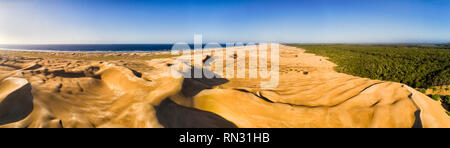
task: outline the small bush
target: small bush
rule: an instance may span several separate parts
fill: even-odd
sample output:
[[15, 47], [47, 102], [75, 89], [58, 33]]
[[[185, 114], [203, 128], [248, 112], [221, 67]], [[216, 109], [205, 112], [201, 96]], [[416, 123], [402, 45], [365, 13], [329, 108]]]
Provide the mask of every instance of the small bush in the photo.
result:
[[418, 91], [424, 94], [426, 93], [426, 90], [424, 89], [419, 89]]
[[434, 87], [432, 88], [433, 92], [436, 92], [438, 90], [436, 89], [438, 88]]
[[438, 101], [441, 99], [439, 95], [435, 94], [436, 95], [432, 95], [432, 99]]
[[446, 111], [447, 115], [450, 116], [450, 112], [448, 111]]

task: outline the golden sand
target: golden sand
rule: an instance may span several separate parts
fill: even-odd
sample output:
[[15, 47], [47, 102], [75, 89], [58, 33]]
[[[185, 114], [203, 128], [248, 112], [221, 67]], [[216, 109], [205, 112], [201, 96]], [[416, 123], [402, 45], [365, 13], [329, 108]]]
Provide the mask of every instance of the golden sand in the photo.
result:
[[[145, 127], [241, 127], [245, 128], [300, 127], [396, 127], [404, 128], [419, 127], [450, 127], [450, 118], [440, 103], [403, 84], [357, 77], [333, 71], [335, 65], [326, 59], [327, 58], [305, 53], [303, 49], [280, 45], [280, 78], [278, 87], [273, 89], [260, 89], [260, 83], [263, 79], [236, 78], [230, 79], [212, 79], [200, 78], [190, 79], [181, 77], [175, 78], [171, 76], [171, 67], [185, 63], [176, 63], [175, 57], [163, 52], [151, 53], [52, 53], [0, 51], [0, 127], [29, 127], [34, 128], [45, 127], [64, 128], [87, 127], [130, 127], [134, 128]], [[247, 58], [237, 58], [237, 60], [244, 60], [256, 55], [247, 55]], [[225, 55], [226, 58], [236, 58], [231, 55]], [[103, 57], [108, 57], [107, 60], [100, 61]], [[214, 59], [217, 55], [209, 55]]]

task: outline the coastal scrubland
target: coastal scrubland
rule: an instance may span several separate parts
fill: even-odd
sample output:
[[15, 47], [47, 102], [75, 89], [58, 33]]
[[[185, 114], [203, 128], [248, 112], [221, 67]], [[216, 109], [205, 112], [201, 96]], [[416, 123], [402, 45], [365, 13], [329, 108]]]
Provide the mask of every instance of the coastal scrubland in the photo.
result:
[[449, 44], [443, 44], [433, 45], [429, 44], [419, 45], [408, 44], [392, 45], [361, 45], [339, 44], [312, 44], [308, 45], [291, 45], [293, 46], [303, 48], [306, 52], [328, 57], [330, 61], [334, 62], [339, 66], [335, 67], [336, 71], [362, 77], [374, 79], [398, 82], [406, 84], [413, 87], [437, 100], [442, 99], [442, 103], [447, 103], [446, 99], [448, 94], [448, 85], [450, 85], [450, 49]]
[[306, 49], [307, 52], [329, 57], [331, 61], [337, 64], [336, 71], [346, 73], [353, 75], [374, 79], [385, 80], [404, 83], [416, 88], [429, 88], [435, 86], [450, 85], [450, 48], [448, 47], [412, 45], [294, 45]]

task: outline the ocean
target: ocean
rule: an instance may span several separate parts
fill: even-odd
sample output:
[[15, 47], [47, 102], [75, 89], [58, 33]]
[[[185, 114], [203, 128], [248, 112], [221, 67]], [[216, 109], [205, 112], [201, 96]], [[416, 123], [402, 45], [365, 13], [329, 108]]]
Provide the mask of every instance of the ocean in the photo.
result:
[[[173, 44], [62, 44], [56, 45], [58, 44], [48, 45], [14, 45], [11, 44], [7, 45], [0, 45], [0, 50], [15, 50], [44, 51], [53, 52], [51, 51], [68, 52], [141, 52], [162, 51], [168, 51], [172, 49]], [[189, 44], [190, 48], [194, 50], [194, 44]], [[219, 44], [223, 47], [226, 47], [226, 44]], [[204, 47], [205, 45], [201, 46]]]

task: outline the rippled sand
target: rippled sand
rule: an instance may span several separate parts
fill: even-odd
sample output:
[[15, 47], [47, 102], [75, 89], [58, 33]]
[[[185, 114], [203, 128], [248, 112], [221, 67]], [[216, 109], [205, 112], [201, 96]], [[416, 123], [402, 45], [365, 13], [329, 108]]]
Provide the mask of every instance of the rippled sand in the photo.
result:
[[[171, 67], [186, 64], [193, 68], [205, 68], [187, 63], [178, 63], [175, 56], [160, 56], [169, 53], [160, 52], [158, 56], [152, 57], [147, 53], [45, 53], [31, 52], [23, 53], [0, 51], [0, 127], [52, 127], [56, 128], [93, 127], [144, 127], [148, 128], [175, 127], [241, 127], [245, 128], [300, 127], [450, 127], [450, 119], [440, 103], [403, 84], [357, 77], [333, 71], [335, 65], [323, 57], [305, 53], [303, 49], [280, 45], [280, 83], [276, 89], [261, 89], [260, 82], [265, 79], [235, 78], [176, 78], [171, 75]], [[258, 55], [249, 55], [245, 58], [237, 58], [231, 53], [223, 57], [244, 60]], [[202, 58], [218, 59], [216, 55], [201, 55]], [[101, 61], [102, 57], [109, 57], [106, 60]]]

